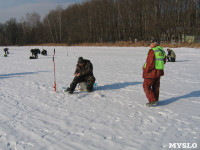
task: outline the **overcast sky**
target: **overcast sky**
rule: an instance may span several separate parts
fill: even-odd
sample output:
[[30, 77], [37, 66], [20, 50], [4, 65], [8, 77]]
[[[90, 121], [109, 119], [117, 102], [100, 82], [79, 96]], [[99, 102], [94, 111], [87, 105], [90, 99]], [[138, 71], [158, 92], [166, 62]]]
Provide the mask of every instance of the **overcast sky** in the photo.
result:
[[0, 0], [0, 23], [4, 23], [12, 18], [16, 18], [18, 22], [19, 21], [21, 17], [25, 17], [26, 15], [26, 13], [30, 13], [35, 12], [39, 13], [41, 17], [41, 20], [47, 13], [48, 15], [49, 11], [57, 8], [57, 6], [62, 6], [60, 7], [65, 8], [69, 5], [75, 3], [80, 3], [84, 1], [85, 0]]

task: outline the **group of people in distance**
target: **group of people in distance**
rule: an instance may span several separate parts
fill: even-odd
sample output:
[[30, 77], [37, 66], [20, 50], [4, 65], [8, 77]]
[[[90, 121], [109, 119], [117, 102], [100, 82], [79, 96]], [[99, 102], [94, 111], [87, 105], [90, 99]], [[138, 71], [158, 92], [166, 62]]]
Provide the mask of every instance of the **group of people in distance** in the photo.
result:
[[[38, 59], [38, 54], [40, 54], [40, 50], [38, 49], [31, 49], [30, 51], [32, 54], [32, 56], [30, 56], [30, 59]], [[4, 48], [4, 57], [7, 57], [9, 53], [8, 49], [9, 50], [6, 46], [6, 48]], [[47, 55], [47, 50], [45, 50], [43, 49], [41, 53], [43, 55]]]
[[31, 57], [30, 55], [30, 59], [38, 59], [38, 54], [39, 54], [42, 53], [41, 54], [46, 56], [47, 54], [47, 50], [44, 50], [44, 48], [41, 53], [40, 51], [40, 49], [31, 49], [30, 51], [32, 55]]
[[[164, 74], [164, 65], [168, 59], [169, 62], [175, 62], [176, 58], [175, 54], [171, 49], [167, 49], [168, 53], [166, 56], [164, 49], [160, 46], [158, 42], [154, 42], [150, 44], [150, 49], [148, 52], [147, 59], [146, 57], [146, 62], [143, 67], [143, 79], [144, 77], [143, 87], [144, 91], [149, 102], [145, 105], [149, 107], [156, 105], [159, 100], [160, 79]], [[70, 86], [64, 91], [70, 93], [68, 94], [73, 94], [74, 91], [76, 87], [79, 83], [85, 82], [86, 86], [88, 92], [92, 92], [95, 81], [96, 80], [93, 74], [93, 66], [90, 60], [84, 59], [82, 58], [84, 57], [79, 57], [77, 62], [76, 69], [74, 74], [74, 78], [70, 85]]]

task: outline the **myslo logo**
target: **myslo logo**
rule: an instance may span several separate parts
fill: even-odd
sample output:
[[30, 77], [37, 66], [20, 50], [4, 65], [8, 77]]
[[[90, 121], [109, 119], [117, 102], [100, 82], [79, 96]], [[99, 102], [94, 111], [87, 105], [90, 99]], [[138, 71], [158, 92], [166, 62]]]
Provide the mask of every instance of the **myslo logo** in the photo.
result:
[[169, 143], [169, 148], [183, 148], [188, 149], [186, 148], [190, 149], [188, 148], [192, 149], [190, 148], [196, 149], [198, 147], [197, 143]]

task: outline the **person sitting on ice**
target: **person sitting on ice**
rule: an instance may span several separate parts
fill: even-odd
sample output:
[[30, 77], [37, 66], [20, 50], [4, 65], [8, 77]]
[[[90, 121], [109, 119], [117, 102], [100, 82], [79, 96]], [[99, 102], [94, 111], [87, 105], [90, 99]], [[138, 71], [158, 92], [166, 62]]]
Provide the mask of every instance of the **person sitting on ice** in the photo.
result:
[[41, 53], [41, 54], [46, 56], [47, 54], [47, 50], [43, 49]]
[[8, 48], [4, 48], [4, 52], [6, 53], [4, 55], [6, 58], [7, 54], [9, 54], [8, 50], [10, 50]]
[[71, 84], [70, 83], [70, 87], [67, 88], [66, 91], [67, 92], [70, 94], [74, 94], [73, 93], [78, 83], [85, 82], [86, 82], [86, 87], [88, 92], [92, 92], [94, 83], [95, 83], [95, 79], [96, 80], [93, 74], [93, 66], [91, 62], [89, 61], [91, 60], [83, 59], [83, 57], [79, 57], [78, 60], [76, 67], [75, 73], [74, 74], [74, 78]]
[[176, 60], [176, 56], [173, 50], [172, 50], [168, 48], [167, 50], [168, 52], [167, 57], [167, 61], [170, 62], [175, 62]]
[[40, 54], [40, 50], [38, 49], [31, 49], [32, 56], [30, 56], [30, 59], [38, 59], [38, 54]]

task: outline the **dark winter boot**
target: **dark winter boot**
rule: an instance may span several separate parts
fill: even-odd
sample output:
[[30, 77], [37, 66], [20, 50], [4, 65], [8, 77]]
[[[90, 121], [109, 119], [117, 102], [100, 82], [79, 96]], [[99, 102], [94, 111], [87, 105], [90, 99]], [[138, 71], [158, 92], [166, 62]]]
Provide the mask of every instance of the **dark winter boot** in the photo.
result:
[[88, 93], [92, 92], [92, 89], [87, 89], [87, 92], [90, 92]]
[[154, 106], [150, 103], [146, 103], [146, 106], [149, 107]]
[[73, 94], [73, 91], [68, 91], [69, 94]]
[[171, 58], [171, 62], [175, 62], [175, 58]]
[[70, 94], [73, 94], [73, 92], [69, 87], [64, 91], [67, 92]]
[[88, 81], [87, 84], [87, 90], [88, 92], [92, 92], [93, 90], [93, 83], [90, 81]]
[[146, 106], [149, 107], [156, 106], [158, 102], [159, 101], [153, 101], [155, 102], [147, 103], [146, 102]]

